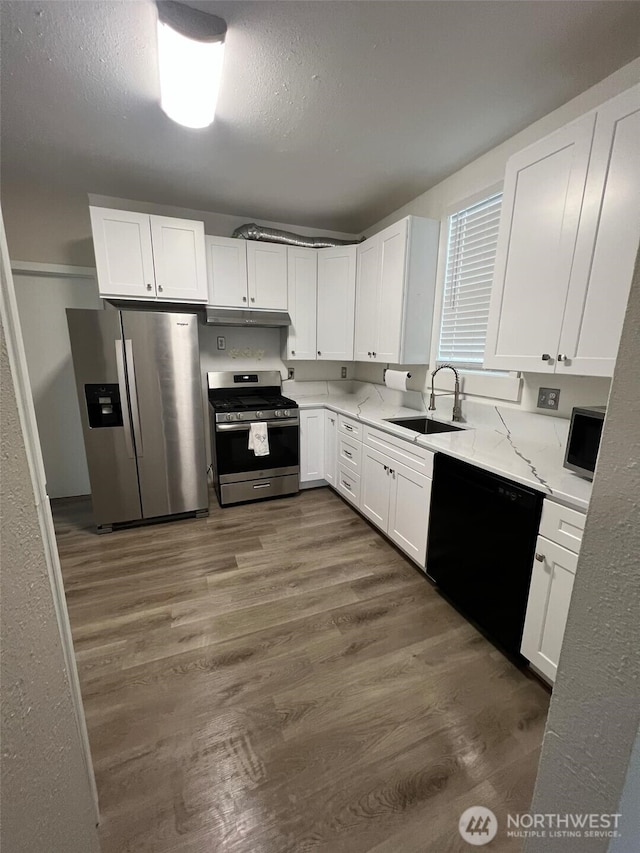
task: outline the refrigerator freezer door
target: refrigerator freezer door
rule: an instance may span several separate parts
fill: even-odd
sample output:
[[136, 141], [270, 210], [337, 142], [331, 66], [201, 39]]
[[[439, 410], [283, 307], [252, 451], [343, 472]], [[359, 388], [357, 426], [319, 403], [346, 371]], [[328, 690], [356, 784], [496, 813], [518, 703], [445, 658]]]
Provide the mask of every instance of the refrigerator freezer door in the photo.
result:
[[[90, 481], [95, 522], [99, 527], [121, 522], [137, 520], [142, 517], [142, 513], [135, 456], [133, 450], [127, 390], [123, 371], [124, 357], [119, 311], [104, 310], [67, 309], [67, 316]], [[119, 404], [122, 415], [122, 425], [109, 426], [107, 418], [102, 428], [90, 426], [88, 405], [104, 405], [106, 412], [110, 407], [109, 386], [119, 387]], [[105, 389], [102, 398], [98, 392], [103, 385]], [[87, 386], [93, 386], [87, 395]], [[95, 413], [91, 419], [96, 424]]]
[[133, 427], [137, 458], [143, 517], [149, 518], [204, 509], [208, 507], [202, 383], [200, 369], [197, 316], [193, 314], [122, 311], [122, 318]]

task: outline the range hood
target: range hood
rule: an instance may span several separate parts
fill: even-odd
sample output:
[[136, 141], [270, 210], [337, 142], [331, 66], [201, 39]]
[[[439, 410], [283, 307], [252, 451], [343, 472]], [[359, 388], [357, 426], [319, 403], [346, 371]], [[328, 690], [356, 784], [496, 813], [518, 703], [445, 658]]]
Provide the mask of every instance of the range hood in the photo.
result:
[[206, 306], [206, 325], [250, 326], [275, 327], [286, 327], [291, 325], [291, 317], [286, 311], [250, 310], [235, 308], [221, 308]]

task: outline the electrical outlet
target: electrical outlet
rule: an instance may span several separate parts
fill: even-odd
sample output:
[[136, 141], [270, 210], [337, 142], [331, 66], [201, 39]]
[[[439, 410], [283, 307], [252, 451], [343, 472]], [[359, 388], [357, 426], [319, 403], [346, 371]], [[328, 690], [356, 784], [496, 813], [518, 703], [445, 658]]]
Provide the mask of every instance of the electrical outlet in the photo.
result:
[[294, 378], [294, 368], [290, 368], [292, 367], [288, 368], [288, 378], [289, 380], [293, 380]]
[[220, 350], [225, 350], [226, 348], [226, 340], [224, 336], [218, 336], [217, 339], [217, 349]]
[[560, 389], [539, 387], [537, 406], [538, 408], [556, 410], [558, 409], [560, 394]]
[[342, 366], [341, 369], [341, 377], [342, 379], [346, 379], [347, 377], [347, 368], [346, 366]]

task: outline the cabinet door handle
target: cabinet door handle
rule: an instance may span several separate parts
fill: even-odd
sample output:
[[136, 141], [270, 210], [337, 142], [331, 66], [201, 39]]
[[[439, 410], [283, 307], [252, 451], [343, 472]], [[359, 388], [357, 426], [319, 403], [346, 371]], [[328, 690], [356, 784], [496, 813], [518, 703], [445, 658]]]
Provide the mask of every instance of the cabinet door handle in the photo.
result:
[[377, 354], [375, 353], [377, 352], [372, 352], [372, 356], [375, 358]]
[[322, 352], [321, 354], [321, 351], [317, 351], [317, 355], [321, 356]]
[[247, 302], [247, 298], [248, 297], [244, 296], [242, 297], [242, 301], [246, 303]]
[[383, 467], [386, 473], [387, 472], [391, 469], [389, 469], [388, 466], [384, 465]]
[[291, 350], [291, 355], [295, 355], [295, 350]]
[[541, 357], [542, 360], [545, 361], [550, 361], [551, 359], [551, 357], [549, 353], [543, 353]]
[[568, 356], [565, 354], [558, 354], [557, 360], [559, 361], [557, 362], [565, 362], [569, 360]]
[[163, 286], [161, 285], [160, 286], [159, 284], [158, 289], [161, 293], [163, 290]]
[[535, 556], [536, 561], [543, 562], [545, 558], [544, 559], [544, 555], [540, 553], [536, 553]]
[[149, 291], [153, 290], [152, 289], [152, 285], [149, 283], [147, 283], [146, 288]]
[[371, 357], [372, 355], [371, 351], [368, 351], [368, 357]]

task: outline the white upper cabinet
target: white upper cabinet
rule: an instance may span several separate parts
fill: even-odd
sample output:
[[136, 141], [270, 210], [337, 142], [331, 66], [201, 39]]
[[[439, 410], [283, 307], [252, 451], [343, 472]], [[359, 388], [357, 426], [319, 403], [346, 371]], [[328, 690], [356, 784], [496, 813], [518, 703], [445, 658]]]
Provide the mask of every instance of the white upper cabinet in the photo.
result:
[[154, 300], [156, 296], [155, 275], [149, 215], [145, 214], [90, 207], [90, 214], [100, 296], [117, 296], [128, 299], [143, 299]]
[[588, 166], [595, 115], [589, 115], [514, 155], [507, 164], [488, 327], [484, 367], [539, 372], [553, 368], [556, 357]]
[[256, 308], [270, 310], [287, 310], [287, 245], [256, 241], [247, 241], [247, 268], [249, 308]]
[[202, 222], [151, 215], [150, 222], [156, 280], [157, 299], [187, 302], [207, 302], [207, 292], [206, 255], [204, 237], [204, 226]]
[[429, 359], [435, 288], [439, 225], [437, 221], [410, 216], [392, 225], [360, 244], [357, 249], [355, 344], [355, 360], [360, 361], [388, 362], [410, 364], [427, 363]]
[[297, 247], [288, 247], [288, 309], [291, 319], [291, 324], [287, 331], [286, 349], [282, 356], [287, 360], [316, 360], [316, 311], [318, 274], [317, 251], [311, 248]]
[[372, 349], [376, 334], [378, 293], [379, 289], [379, 240], [373, 237], [358, 245], [357, 250], [355, 339], [354, 344], [354, 359], [359, 362], [372, 359]]
[[90, 207], [99, 291], [101, 296], [108, 298], [207, 303], [206, 257], [204, 239], [204, 227], [202, 222], [149, 215], [95, 207]]
[[612, 376], [640, 231], [640, 86], [636, 86], [589, 114], [513, 156], [507, 166], [484, 364], [485, 368]]
[[205, 240], [207, 257], [208, 289], [208, 304], [217, 307], [247, 307], [248, 300], [247, 285], [247, 254], [246, 250], [247, 242], [241, 239], [212, 236], [206, 236]]
[[567, 302], [558, 351], [564, 356], [555, 371], [588, 375], [612, 376], [626, 308], [640, 235], [640, 85], [606, 103], [598, 112], [574, 262], [569, 283]]
[[317, 359], [322, 360], [354, 360], [354, 323], [355, 301], [356, 245], [345, 246], [326, 248], [317, 250], [318, 275], [317, 280]]
[[292, 323], [288, 328], [283, 349], [283, 359], [288, 360], [353, 360], [356, 245], [319, 249], [288, 247], [288, 308]]

